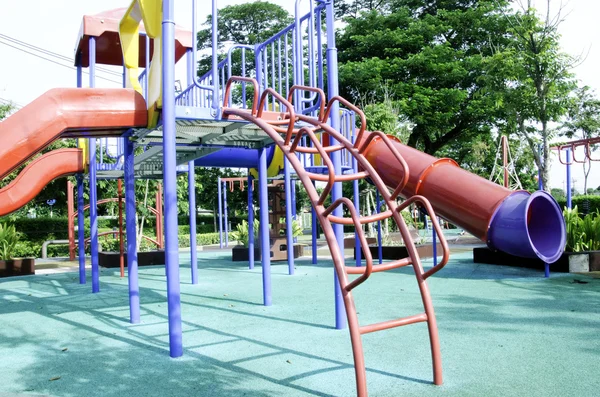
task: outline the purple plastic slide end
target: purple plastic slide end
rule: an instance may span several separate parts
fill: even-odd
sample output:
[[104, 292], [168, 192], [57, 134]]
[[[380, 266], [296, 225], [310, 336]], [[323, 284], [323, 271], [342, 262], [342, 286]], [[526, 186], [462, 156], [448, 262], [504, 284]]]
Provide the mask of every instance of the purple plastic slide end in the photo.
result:
[[487, 238], [488, 246], [492, 249], [497, 249], [512, 255], [527, 258], [538, 258], [547, 263], [555, 263], [562, 254], [566, 243], [566, 228], [562, 213], [557, 203], [551, 195], [543, 191], [537, 191], [532, 194], [522, 191], [517, 191], [506, 198], [498, 207], [493, 214], [488, 231]]

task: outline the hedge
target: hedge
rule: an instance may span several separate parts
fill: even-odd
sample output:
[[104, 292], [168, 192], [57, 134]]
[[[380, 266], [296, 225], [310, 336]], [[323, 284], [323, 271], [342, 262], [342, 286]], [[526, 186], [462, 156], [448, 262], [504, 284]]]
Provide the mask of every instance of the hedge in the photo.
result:
[[[600, 212], [600, 195], [580, 195], [572, 197], [572, 207], [577, 206], [580, 215], [584, 216], [588, 213], [596, 212], [596, 211]], [[566, 208], [566, 198], [562, 199], [558, 199], [557, 201], [561, 209]]]

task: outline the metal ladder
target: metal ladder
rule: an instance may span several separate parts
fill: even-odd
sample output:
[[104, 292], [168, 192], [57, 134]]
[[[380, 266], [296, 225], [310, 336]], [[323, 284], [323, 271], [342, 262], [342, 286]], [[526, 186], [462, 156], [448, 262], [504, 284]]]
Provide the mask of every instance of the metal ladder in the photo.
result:
[[[267, 133], [283, 152], [304, 185], [326, 237], [339, 281], [346, 311], [353, 351], [357, 396], [367, 396], [366, 372], [361, 335], [391, 328], [427, 321], [433, 365], [433, 382], [437, 385], [442, 384], [442, 370], [440, 348], [436, 320], [429, 290], [426, 279], [444, 267], [448, 260], [449, 253], [447, 244], [437, 221], [433, 225], [442, 246], [442, 260], [428, 271], [424, 270], [407, 226], [400, 212], [413, 203], [417, 203], [423, 207], [432, 219], [436, 219], [435, 214], [428, 200], [422, 196], [412, 196], [399, 205], [396, 201], [408, 181], [409, 170], [406, 163], [392, 144], [391, 138], [380, 132], [365, 133], [366, 119], [362, 111], [340, 96], [331, 98], [325, 107], [325, 95], [323, 91], [313, 87], [295, 86], [291, 87], [287, 100], [271, 88], [264, 89], [258, 101], [259, 88], [255, 79], [244, 77], [231, 77], [227, 83], [224, 96], [223, 118], [241, 119], [254, 123]], [[422, 299], [424, 312], [410, 316], [368, 325], [359, 325], [352, 290], [367, 280], [371, 274], [412, 265]], [[393, 218], [405, 243], [409, 257], [374, 265], [363, 230], [362, 225], [387, 219]], [[348, 182], [368, 177], [379, 191], [387, 210], [376, 215], [361, 216], [349, 198], [341, 197], [325, 208], [325, 202], [336, 182]], [[402, 181], [391, 193], [373, 167], [362, 154], [374, 140], [381, 140], [390, 150], [404, 171]], [[343, 251], [339, 247], [332, 227], [335, 223], [345, 225], [354, 225], [363, 249], [366, 265], [361, 267], [345, 266]], [[332, 107], [336, 101], [353, 111], [360, 117], [361, 125], [354, 144], [327, 124]], [[254, 84], [254, 102], [251, 110], [247, 110], [228, 107], [228, 96], [233, 82]], [[292, 102], [295, 91], [308, 91], [320, 96], [320, 106], [317, 117], [295, 114]], [[336, 175], [330, 154], [346, 149], [358, 163], [360, 171], [352, 174]], [[320, 156], [328, 171], [325, 175], [306, 171], [298, 158], [297, 153], [307, 153]], [[269, 95], [285, 107], [285, 112], [270, 112], [264, 111]], [[345, 206], [351, 217], [341, 217], [333, 215], [334, 209]], [[316, 190], [312, 181], [326, 182], [326, 186], [320, 195]], [[317, 134], [325, 134], [334, 145], [323, 146]], [[350, 282], [348, 275], [359, 275]], [[309, 141], [311, 146], [301, 143]], [[303, 125], [297, 129], [296, 123]]]

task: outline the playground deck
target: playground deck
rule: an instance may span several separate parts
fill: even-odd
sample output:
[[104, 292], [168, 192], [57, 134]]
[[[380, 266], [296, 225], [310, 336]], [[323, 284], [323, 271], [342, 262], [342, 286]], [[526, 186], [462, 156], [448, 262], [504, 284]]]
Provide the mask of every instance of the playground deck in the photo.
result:
[[[118, 270], [101, 270], [101, 294], [90, 294], [90, 284], [79, 286], [77, 273], [54, 273], [0, 280], [0, 395], [99, 396], [351, 396], [356, 394], [348, 330], [333, 330], [332, 263], [325, 260], [314, 266], [307, 257], [296, 262], [296, 276], [288, 276], [286, 264], [273, 263], [273, 307], [262, 307], [260, 266], [250, 272], [243, 264], [229, 262], [227, 251], [207, 251], [199, 253], [200, 285], [190, 285], [189, 258], [182, 254], [181, 280], [184, 356], [176, 360], [169, 357], [164, 267], [140, 267], [141, 325], [129, 325], [127, 278], [118, 278]], [[469, 252], [453, 254], [445, 269], [429, 280], [437, 316], [442, 348], [444, 383], [440, 388], [431, 384], [431, 362], [425, 323], [363, 336], [369, 392], [373, 396], [597, 396], [600, 385], [597, 371], [600, 354], [600, 279], [574, 274], [554, 274], [546, 280], [538, 270], [473, 264]], [[423, 311], [411, 268], [376, 274], [354, 291], [361, 322], [379, 321]]]

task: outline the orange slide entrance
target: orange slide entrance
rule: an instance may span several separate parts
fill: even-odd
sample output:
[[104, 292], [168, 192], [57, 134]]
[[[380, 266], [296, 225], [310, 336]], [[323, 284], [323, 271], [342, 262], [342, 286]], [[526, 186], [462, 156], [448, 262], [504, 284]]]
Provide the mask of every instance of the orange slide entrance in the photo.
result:
[[[0, 123], [0, 178], [4, 178], [13, 171], [58, 138], [73, 137], [92, 137], [119, 136], [132, 127], [145, 127], [147, 123], [147, 110], [145, 101], [141, 95], [132, 89], [105, 89], [72, 88], [68, 89], [52, 89]], [[36, 159], [23, 170], [16, 179], [7, 186], [0, 190], [0, 217], [18, 209], [34, 198], [51, 181], [56, 178], [84, 171], [84, 157], [81, 149], [62, 149], [47, 153]]]

